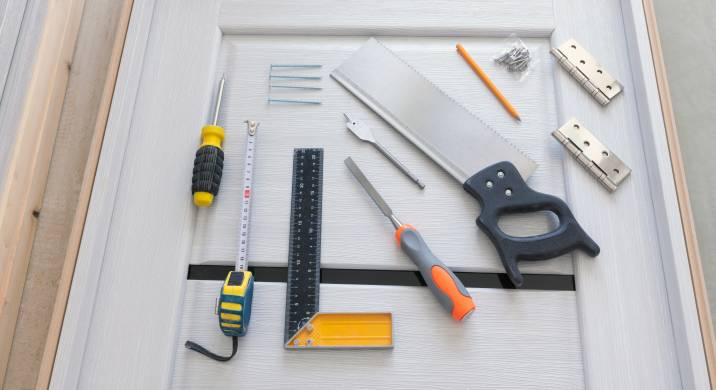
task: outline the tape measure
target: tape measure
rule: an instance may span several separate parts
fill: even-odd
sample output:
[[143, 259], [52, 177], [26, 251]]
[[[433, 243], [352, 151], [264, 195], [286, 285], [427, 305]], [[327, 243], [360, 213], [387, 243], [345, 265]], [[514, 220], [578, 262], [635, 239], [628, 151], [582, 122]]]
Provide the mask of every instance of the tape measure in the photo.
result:
[[241, 337], [245, 335], [250, 318], [254, 279], [252, 273], [247, 270], [248, 264], [247, 256], [248, 244], [248, 231], [250, 219], [250, 212], [252, 189], [253, 167], [255, 140], [258, 123], [253, 121], [246, 121], [248, 130], [245, 159], [245, 167], [242, 194], [242, 202], [239, 227], [239, 247], [235, 267], [235, 271], [229, 272], [226, 278], [219, 297], [218, 310], [220, 328], [225, 335], [230, 336]]
[[291, 206], [291, 212], [284, 340], [284, 347], [289, 349], [338, 348], [392, 348], [392, 313], [319, 313], [321, 225], [322, 219], [322, 185], [324, 152], [319, 148], [294, 149]]
[[217, 361], [228, 361], [235, 355], [238, 347], [238, 338], [246, 335], [250, 317], [254, 283], [253, 275], [248, 269], [247, 251], [248, 247], [248, 231], [250, 220], [250, 211], [252, 191], [253, 165], [256, 131], [259, 124], [254, 121], [246, 121], [248, 134], [246, 147], [244, 176], [242, 192], [242, 203], [239, 222], [239, 247], [236, 261], [235, 270], [228, 273], [223, 284], [219, 295], [217, 307], [217, 314], [219, 318], [219, 326], [224, 335], [232, 337], [232, 353], [228, 356], [216, 355], [205, 348], [191, 341], [186, 341], [185, 346]]

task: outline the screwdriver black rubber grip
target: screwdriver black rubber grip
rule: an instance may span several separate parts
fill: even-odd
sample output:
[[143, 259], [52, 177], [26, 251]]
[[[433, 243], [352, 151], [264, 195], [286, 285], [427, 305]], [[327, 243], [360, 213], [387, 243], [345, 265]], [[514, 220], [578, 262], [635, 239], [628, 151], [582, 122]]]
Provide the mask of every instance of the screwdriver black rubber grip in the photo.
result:
[[[524, 280], [517, 266], [518, 261], [531, 261], [551, 259], [570, 252], [579, 248], [593, 258], [599, 254], [600, 248], [582, 229], [566, 203], [557, 197], [532, 190], [525, 182], [516, 168], [512, 163], [505, 161], [493, 165], [475, 174], [464, 183], [463, 188], [471, 195], [477, 199], [481, 206], [481, 212], [476, 222], [480, 229], [491, 239], [499, 254], [504, 267], [513, 284], [519, 288]], [[508, 235], [499, 228], [498, 223], [500, 217], [509, 214], [529, 213], [537, 211], [551, 211], [559, 218], [559, 226], [554, 230], [544, 234], [525, 237], [516, 237]]]
[[211, 199], [218, 194], [222, 176], [224, 163], [224, 151], [219, 147], [211, 145], [204, 145], [197, 150], [195, 155], [192, 179], [192, 194], [203, 193], [208, 193], [212, 195]]

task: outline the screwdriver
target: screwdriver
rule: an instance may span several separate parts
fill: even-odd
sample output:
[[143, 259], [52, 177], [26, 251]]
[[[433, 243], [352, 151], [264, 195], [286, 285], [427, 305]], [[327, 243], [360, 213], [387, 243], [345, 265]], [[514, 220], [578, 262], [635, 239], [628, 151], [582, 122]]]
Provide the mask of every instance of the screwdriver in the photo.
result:
[[395, 234], [396, 241], [401, 248], [417, 266], [428, 287], [442, 305], [456, 321], [461, 321], [467, 318], [475, 309], [475, 305], [471, 297], [462, 283], [430, 250], [419, 232], [411, 225], [402, 223], [352, 159], [348, 157], [344, 162], [351, 172], [381, 211], [391, 222], [396, 229]]
[[226, 133], [222, 127], [217, 125], [224, 87], [225, 81], [225, 77], [222, 75], [216, 97], [215, 108], [212, 124], [206, 125], [202, 128], [201, 133], [202, 142], [195, 155], [192, 179], [192, 191], [194, 204], [199, 207], [209, 207], [213, 202], [215, 197], [218, 193], [223, 171], [224, 155], [222, 144]]

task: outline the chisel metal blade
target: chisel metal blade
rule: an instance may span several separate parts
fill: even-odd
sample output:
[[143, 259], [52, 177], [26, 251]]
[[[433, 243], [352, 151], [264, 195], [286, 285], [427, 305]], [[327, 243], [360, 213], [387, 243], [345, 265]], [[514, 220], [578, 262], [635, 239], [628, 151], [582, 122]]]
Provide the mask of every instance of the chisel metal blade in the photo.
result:
[[393, 215], [392, 209], [373, 186], [350, 156], [344, 160], [344, 162], [351, 172], [365, 190], [376, 205], [386, 217], [391, 218]]
[[497, 162], [508, 161], [514, 165], [525, 180], [536, 170], [536, 164], [480, 119], [454, 100], [378, 41], [372, 38], [332, 72], [331, 76], [362, 101], [461, 183], [465, 183], [472, 175]]

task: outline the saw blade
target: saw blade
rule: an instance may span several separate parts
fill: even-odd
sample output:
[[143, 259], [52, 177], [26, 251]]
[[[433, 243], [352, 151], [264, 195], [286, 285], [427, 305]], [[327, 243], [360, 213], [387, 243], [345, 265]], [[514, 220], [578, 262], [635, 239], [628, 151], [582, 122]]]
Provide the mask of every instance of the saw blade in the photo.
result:
[[331, 76], [362, 101], [461, 183], [484, 168], [497, 162], [508, 161], [515, 165], [525, 181], [536, 168], [536, 164], [485, 123], [415, 70], [376, 39], [371, 38], [355, 53], [332, 72]]

